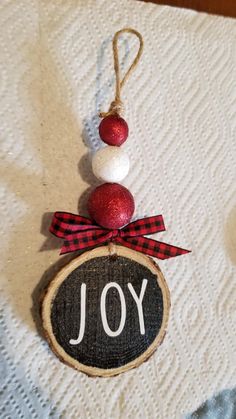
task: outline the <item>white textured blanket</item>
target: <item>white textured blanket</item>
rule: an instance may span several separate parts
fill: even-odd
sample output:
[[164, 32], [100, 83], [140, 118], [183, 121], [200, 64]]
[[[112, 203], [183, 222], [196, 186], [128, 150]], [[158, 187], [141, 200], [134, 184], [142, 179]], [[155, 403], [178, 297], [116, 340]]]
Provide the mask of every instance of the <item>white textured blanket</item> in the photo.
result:
[[[236, 385], [236, 321], [235, 312], [236, 290], [236, 210], [234, 206], [236, 199], [236, 20], [228, 19], [129, 0], [68, 0], [3, 0], [0, 7], [1, 46], [1, 112], [1, 264], [1, 347], [2, 351], [1, 378], [3, 388], [0, 394], [1, 417], [20, 418], [148, 418], [173, 419], [183, 417], [216, 392]], [[132, 26], [143, 34], [145, 45], [142, 60], [125, 87], [123, 97], [126, 108], [125, 117], [130, 125], [130, 136], [126, 148], [133, 163], [125, 184], [135, 196], [137, 217], [162, 213], [168, 230], [157, 237], [169, 243], [192, 249], [192, 254], [159, 263], [171, 290], [172, 306], [168, 332], [163, 344], [149, 361], [137, 369], [111, 379], [92, 379], [60, 363], [38, 332], [33, 317], [39, 322], [32, 307], [38, 299], [40, 290], [58, 267], [59, 240], [49, 238], [47, 231], [50, 220], [48, 213], [58, 210], [77, 212], [83, 213], [88, 192], [94, 184], [88, 153], [100, 146], [97, 131], [99, 109], [105, 111], [114, 94], [114, 80], [111, 41], [115, 31], [126, 26]], [[124, 69], [130, 62], [136, 43], [134, 38], [121, 42]]]

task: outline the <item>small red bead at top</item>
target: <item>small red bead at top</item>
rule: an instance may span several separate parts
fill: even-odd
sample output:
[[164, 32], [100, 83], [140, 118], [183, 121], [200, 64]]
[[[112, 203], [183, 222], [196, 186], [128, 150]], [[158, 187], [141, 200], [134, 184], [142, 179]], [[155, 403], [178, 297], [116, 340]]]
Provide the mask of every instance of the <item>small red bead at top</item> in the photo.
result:
[[99, 126], [99, 133], [102, 140], [107, 144], [113, 146], [119, 146], [123, 144], [126, 140], [128, 136], [129, 131], [128, 126], [125, 120], [117, 115], [110, 115], [102, 119], [102, 120]]
[[133, 197], [129, 190], [123, 186], [119, 184], [115, 183], [106, 183], [97, 187], [91, 194], [88, 201], [88, 211], [92, 219], [96, 221], [96, 223], [103, 227], [107, 229], [119, 229], [130, 221], [133, 215], [135, 206]]

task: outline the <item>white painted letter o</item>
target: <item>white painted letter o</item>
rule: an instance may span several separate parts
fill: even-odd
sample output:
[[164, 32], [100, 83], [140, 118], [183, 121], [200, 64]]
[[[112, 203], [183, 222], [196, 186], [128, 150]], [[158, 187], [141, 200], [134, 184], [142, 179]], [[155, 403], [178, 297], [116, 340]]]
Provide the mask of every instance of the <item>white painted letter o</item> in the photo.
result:
[[[106, 284], [102, 292], [100, 305], [102, 322], [103, 324], [104, 330], [108, 336], [113, 337], [119, 336], [124, 327], [126, 319], [126, 304], [124, 294], [121, 288], [118, 284], [114, 282], [109, 282], [111, 283]], [[112, 331], [109, 326], [108, 324], [106, 312], [106, 297], [107, 293], [110, 288], [116, 288], [118, 291], [120, 297], [121, 307], [121, 315], [120, 324], [117, 330], [116, 331]]]

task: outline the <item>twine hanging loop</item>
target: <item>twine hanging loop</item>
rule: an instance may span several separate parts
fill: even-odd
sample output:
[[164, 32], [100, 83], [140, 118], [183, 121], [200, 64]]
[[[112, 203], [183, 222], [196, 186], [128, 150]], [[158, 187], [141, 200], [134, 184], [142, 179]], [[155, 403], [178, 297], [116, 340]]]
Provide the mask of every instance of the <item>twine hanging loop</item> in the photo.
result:
[[[111, 103], [108, 112], [102, 112], [98, 115], [102, 118], [111, 115], [118, 115], [122, 112], [123, 108], [123, 104], [121, 98], [121, 90], [124, 85], [134, 69], [137, 65], [139, 61], [143, 51], [143, 45], [144, 45], [142, 36], [139, 32], [134, 29], [130, 28], [125, 28], [116, 32], [113, 39], [113, 48], [114, 66], [116, 82], [115, 95], [115, 99]], [[122, 80], [120, 80], [120, 68], [118, 50], [118, 40], [119, 36], [124, 33], [129, 33], [134, 35], [138, 37], [139, 41], [139, 48], [137, 53], [132, 63], [125, 74]]]

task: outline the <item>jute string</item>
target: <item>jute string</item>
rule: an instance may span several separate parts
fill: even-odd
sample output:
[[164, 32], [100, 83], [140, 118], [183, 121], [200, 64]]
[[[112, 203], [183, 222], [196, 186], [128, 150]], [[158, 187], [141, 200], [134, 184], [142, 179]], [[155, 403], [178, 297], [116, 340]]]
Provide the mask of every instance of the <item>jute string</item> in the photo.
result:
[[[115, 99], [111, 103], [108, 112], [102, 112], [98, 115], [102, 118], [111, 115], [119, 115], [123, 110], [123, 104], [121, 98], [121, 90], [124, 85], [137, 65], [139, 61], [143, 51], [143, 44], [144, 46], [142, 35], [137, 31], [131, 28], [125, 28], [116, 32], [113, 39], [113, 46], [114, 66], [116, 82]], [[129, 33], [134, 35], [138, 37], [139, 41], [139, 48], [135, 58], [125, 74], [122, 80], [120, 80], [120, 68], [118, 50], [118, 40], [119, 36], [124, 33]]]

